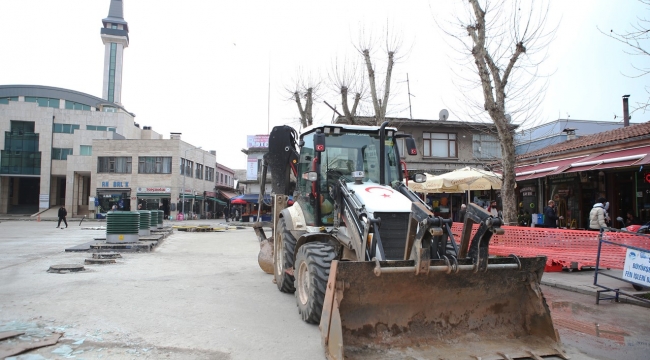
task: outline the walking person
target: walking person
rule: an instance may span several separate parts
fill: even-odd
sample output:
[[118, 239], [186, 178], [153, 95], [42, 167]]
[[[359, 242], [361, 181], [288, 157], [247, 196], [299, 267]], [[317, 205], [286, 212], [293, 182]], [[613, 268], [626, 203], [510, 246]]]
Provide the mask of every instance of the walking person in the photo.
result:
[[490, 204], [487, 209], [487, 212], [495, 218], [499, 217], [499, 213], [497, 207], [497, 202], [496, 200], [492, 200], [490, 203]]
[[549, 228], [556, 228], [558, 227], [557, 222], [557, 220], [562, 219], [564, 218], [561, 216], [557, 216], [555, 206], [555, 204], [553, 200], [549, 200], [548, 202], [548, 206], [545, 207], [543, 212], [544, 216], [544, 227]]
[[597, 200], [597, 202], [593, 206], [590, 212], [589, 217], [589, 229], [595, 231], [599, 231], [603, 230], [607, 228], [606, 219], [607, 215], [605, 209], [606, 199], [602, 197]]
[[461, 204], [460, 210], [459, 213], [459, 217], [458, 221], [463, 223], [466, 215], [466, 206], [465, 204]]
[[68, 227], [67, 220], [66, 221], [67, 211], [64, 206], [61, 206], [59, 210], [58, 211], [58, 223], [56, 228], [59, 228], [62, 220], [64, 223], [66, 228]]

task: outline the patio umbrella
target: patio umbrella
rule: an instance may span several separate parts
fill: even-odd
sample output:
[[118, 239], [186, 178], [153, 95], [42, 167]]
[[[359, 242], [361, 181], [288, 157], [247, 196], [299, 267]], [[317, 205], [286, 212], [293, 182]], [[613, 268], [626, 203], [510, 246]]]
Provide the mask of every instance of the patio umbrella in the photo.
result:
[[232, 205], [233, 204], [241, 204], [243, 205], [248, 203], [244, 200], [240, 198], [234, 198], [230, 201]]
[[454, 171], [436, 176], [425, 184], [431, 189], [437, 192], [456, 192], [461, 193], [467, 191], [497, 189], [501, 189], [502, 183], [502, 175], [493, 172], [471, 167], [465, 167]]
[[414, 181], [409, 181], [408, 184], [408, 188], [412, 191], [422, 193], [428, 193], [433, 192], [429, 187], [428, 184], [434, 177], [435, 176], [427, 173], [423, 173], [426, 177], [426, 178], [425, 182], [421, 183], [417, 183]]

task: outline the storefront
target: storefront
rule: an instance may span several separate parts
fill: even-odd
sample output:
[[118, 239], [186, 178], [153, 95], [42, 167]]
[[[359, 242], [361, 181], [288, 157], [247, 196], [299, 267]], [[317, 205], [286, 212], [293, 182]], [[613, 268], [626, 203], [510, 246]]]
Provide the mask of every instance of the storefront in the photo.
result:
[[118, 188], [97, 188], [96, 192], [95, 203], [96, 211], [98, 214], [102, 213], [104, 214], [109, 211], [116, 205], [118, 210], [127, 211], [131, 210], [130, 204], [131, 194], [131, 188], [120, 187]]
[[536, 178], [535, 180], [523, 181], [517, 183], [517, 193], [518, 213], [519, 211], [523, 214], [530, 214], [530, 215], [539, 213], [538, 200], [538, 181]]
[[645, 172], [640, 171], [636, 172], [636, 187], [635, 192], [637, 202], [636, 211], [637, 213], [635, 214], [642, 224], [650, 222], [650, 170], [646, 170]]
[[137, 204], [140, 205], [142, 210], [163, 210], [166, 217], [170, 215], [171, 188], [167, 187], [137, 187]]
[[581, 185], [579, 177], [577, 173], [561, 173], [563, 174], [554, 175], [547, 177], [547, 198], [552, 199], [557, 207], [557, 215], [564, 217], [559, 222], [559, 227], [578, 228], [584, 228], [588, 220], [588, 212], [593, 204], [593, 201], [587, 208], [583, 203], [582, 209], [588, 208], [586, 218], [581, 210], [580, 199], [584, 199], [589, 196], [593, 196], [592, 191]]

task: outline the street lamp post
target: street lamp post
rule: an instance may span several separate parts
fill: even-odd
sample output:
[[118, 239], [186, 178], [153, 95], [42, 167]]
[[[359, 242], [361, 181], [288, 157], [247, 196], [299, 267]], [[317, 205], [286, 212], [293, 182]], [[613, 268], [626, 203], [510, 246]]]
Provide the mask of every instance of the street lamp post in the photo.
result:
[[199, 147], [188, 149], [185, 150], [184, 155], [185, 163], [183, 167], [183, 187], [181, 192], [182, 204], [182, 208], [183, 220], [185, 220], [185, 213], [184, 209], [185, 199], [185, 182], [187, 170], [187, 160], [188, 162], [187, 155], [187, 151], [197, 149], [201, 149], [200, 145]]

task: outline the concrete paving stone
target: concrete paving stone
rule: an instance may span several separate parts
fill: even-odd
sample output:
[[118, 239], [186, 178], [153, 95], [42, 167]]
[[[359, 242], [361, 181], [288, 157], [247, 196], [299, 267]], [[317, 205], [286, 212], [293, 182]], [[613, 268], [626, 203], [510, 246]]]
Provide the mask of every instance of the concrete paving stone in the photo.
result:
[[122, 256], [120, 253], [116, 253], [112, 252], [113, 253], [93, 253], [92, 256], [93, 258], [98, 259], [107, 259], [122, 258]]
[[85, 252], [90, 251], [91, 247], [91, 245], [95, 245], [96, 244], [101, 243], [104, 241], [94, 240], [71, 247], [65, 249], [65, 252]]
[[104, 259], [92, 258], [88, 258], [83, 262], [87, 265], [98, 265], [115, 264], [117, 260], [113, 259]]

